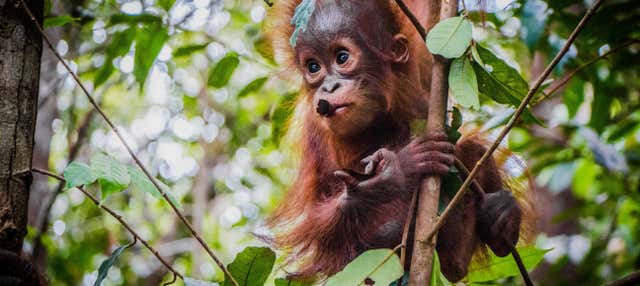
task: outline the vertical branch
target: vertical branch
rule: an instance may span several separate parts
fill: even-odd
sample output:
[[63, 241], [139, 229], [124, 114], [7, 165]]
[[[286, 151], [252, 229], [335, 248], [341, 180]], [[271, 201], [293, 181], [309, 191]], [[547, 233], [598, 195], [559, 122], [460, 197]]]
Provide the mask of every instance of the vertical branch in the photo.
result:
[[[414, 240], [414, 244], [409, 281], [409, 285], [428, 285], [432, 274], [432, 270], [433, 258], [436, 242], [435, 238], [428, 238], [429, 234], [435, 225], [437, 214], [441, 184], [441, 178], [437, 176], [433, 176], [425, 179], [422, 183], [419, 195]], [[429, 99], [429, 108], [427, 124], [427, 128], [428, 132], [444, 132], [445, 128], [445, 124], [448, 88], [448, 74], [450, 61], [440, 56], [434, 56], [434, 64], [432, 70], [431, 87]], [[455, 16], [458, 10], [458, 1], [444, 1], [441, 6], [440, 13], [440, 20]]]

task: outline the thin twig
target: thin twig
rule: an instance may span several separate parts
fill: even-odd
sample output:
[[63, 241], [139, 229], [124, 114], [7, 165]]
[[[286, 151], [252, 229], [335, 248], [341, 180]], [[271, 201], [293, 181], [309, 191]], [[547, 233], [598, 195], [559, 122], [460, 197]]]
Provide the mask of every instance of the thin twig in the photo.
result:
[[585, 14], [579, 23], [569, 37], [561, 50], [538, 78], [509, 121], [491, 146], [476, 163], [474, 167], [452, 200], [438, 220], [435, 226], [429, 234], [427, 239], [431, 239], [443, 225], [452, 210], [461, 200], [467, 189], [477, 174], [484, 162], [490, 158], [492, 154], [498, 147], [504, 138], [515, 124], [541, 85], [568, 50], [577, 37], [577, 36], [594, 13], [600, 6], [603, 0], [597, 0], [589, 10]]
[[606, 284], [606, 286], [625, 286], [638, 285], [639, 282], [640, 284], [640, 270], [637, 270], [619, 279], [613, 281]]
[[163, 284], [163, 286], [165, 286], [169, 285], [174, 284], [177, 278], [177, 276], [174, 272], [173, 274], [173, 276], [172, 280], [169, 281]]
[[401, 263], [404, 267], [406, 259], [407, 242], [412, 221], [414, 216], [416, 204], [417, 204], [418, 191], [416, 190], [412, 195], [412, 197], [405, 221], [404, 226], [402, 239], [401, 258], [400, 256]]
[[558, 83], [553, 85], [553, 88], [544, 95], [537, 100], [531, 105], [536, 105], [542, 101], [550, 97], [562, 87], [566, 84], [579, 72], [596, 62], [607, 57], [612, 54], [619, 51], [628, 46], [635, 43], [640, 43], [640, 40], [636, 39], [633, 39], [628, 41], [593, 59], [581, 66], [572, 71], [564, 77]]
[[[47, 231], [49, 223], [49, 217], [52, 207], [58, 196], [64, 189], [64, 182], [61, 181], [56, 187], [50, 196], [46, 200], [40, 214], [41, 218], [37, 221], [39, 222], [36, 233], [33, 240], [34, 244], [32, 255], [35, 260], [39, 257], [43, 248], [41, 241], [42, 235]], [[78, 135], [76, 140], [70, 148], [70, 151], [67, 159], [68, 163], [74, 161], [81, 147], [88, 132], [90, 124], [95, 113], [95, 109], [91, 109], [84, 118], [78, 130]]]
[[42, 36], [48, 46], [74, 80], [82, 90], [91, 104], [101, 116], [116, 135], [129, 154], [138, 166], [161, 194], [165, 200], [171, 207], [175, 213], [180, 219], [199, 243], [219, 267], [231, 280], [235, 286], [239, 286], [239, 284], [227, 269], [220, 259], [214, 254], [212, 250], [207, 244], [202, 237], [198, 234], [190, 223], [170, 199], [167, 194], [135, 154], [118, 129], [99, 106], [75, 73], [70, 68], [53, 46], [41, 26], [36, 20], [31, 11], [23, 0], [19, 0], [25, 10], [30, 17]]
[[[101, 204], [97, 198], [80, 186], [75, 188], [77, 188], [97, 206], [105, 211], [118, 221], [121, 225], [125, 227], [134, 238], [134, 242], [139, 241], [151, 252], [152, 252], [163, 265], [176, 276], [177, 276], [181, 279], [185, 278], [176, 270], [161, 256], [157, 250], [156, 250], [133, 229], [122, 217], [113, 210], [103, 204]], [[59, 180], [62, 182], [66, 182], [65, 178], [59, 175], [46, 170], [41, 169], [37, 168], [32, 169], [33, 172], [48, 176]]]
[[409, 19], [412, 23], [415, 28], [422, 38], [424, 40], [426, 40], [427, 33], [425, 29], [420, 23], [419, 21], [402, 0], [394, 0], [403, 12]]

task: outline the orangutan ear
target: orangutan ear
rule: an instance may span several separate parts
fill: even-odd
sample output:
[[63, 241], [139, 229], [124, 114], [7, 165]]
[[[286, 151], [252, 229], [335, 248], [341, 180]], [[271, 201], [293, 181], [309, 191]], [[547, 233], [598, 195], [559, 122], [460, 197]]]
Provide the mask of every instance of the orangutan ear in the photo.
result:
[[399, 64], [403, 64], [407, 63], [410, 57], [409, 47], [409, 43], [407, 37], [402, 34], [396, 34], [393, 39], [392, 50], [393, 61]]

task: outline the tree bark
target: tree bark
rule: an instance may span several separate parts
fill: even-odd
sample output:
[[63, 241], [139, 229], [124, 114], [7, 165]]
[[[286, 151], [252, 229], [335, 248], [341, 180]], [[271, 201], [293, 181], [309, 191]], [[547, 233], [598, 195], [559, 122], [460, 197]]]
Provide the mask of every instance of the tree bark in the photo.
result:
[[[22, 250], [23, 240], [27, 232], [27, 220], [29, 192], [32, 181], [31, 164], [37, 108], [37, 103], [39, 84], [40, 61], [42, 50], [42, 40], [37, 30], [20, 5], [16, 5], [14, 1], [0, 0], [0, 248], [20, 254]], [[43, 1], [39, 0], [26, 1], [26, 2], [42, 23]]]
[[[436, 237], [427, 242], [427, 237], [436, 223], [441, 185], [441, 178], [437, 176], [425, 178], [422, 183], [418, 198], [413, 251], [410, 270], [409, 285], [429, 285], [433, 266], [433, 256], [435, 251]], [[450, 61], [439, 56], [434, 56], [434, 62], [431, 77], [431, 86], [429, 98], [429, 106], [427, 122], [427, 132], [445, 132], [445, 126], [448, 89], [448, 74]], [[427, 31], [431, 28], [440, 20], [454, 16], [457, 12], [457, 1], [445, 1], [431, 0], [426, 8], [428, 12], [424, 15]]]

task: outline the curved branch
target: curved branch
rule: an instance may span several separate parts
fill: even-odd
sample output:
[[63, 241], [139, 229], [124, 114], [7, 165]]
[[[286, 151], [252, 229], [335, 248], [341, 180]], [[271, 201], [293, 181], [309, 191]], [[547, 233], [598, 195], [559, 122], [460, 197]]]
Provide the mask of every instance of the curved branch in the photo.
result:
[[505, 127], [498, 136], [492, 145], [483, 155], [471, 171], [454, 197], [441, 215], [432, 231], [429, 233], [428, 238], [431, 239], [443, 225], [446, 219], [452, 210], [461, 200], [467, 189], [477, 174], [482, 164], [488, 160], [508, 133], [513, 127], [521, 115], [525, 110], [527, 106], [540, 87], [542, 83], [549, 75], [553, 69], [563, 57], [577, 37], [577, 36], [602, 3], [602, 0], [597, 0], [589, 10], [585, 14], [579, 23], [573, 31], [560, 51], [536, 81], [523, 100]]
[[93, 97], [89, 93], [84, 85], [75, 74], [53, 46], [41, 26], [36, 20], [31, 11], [23, 0], [19, 0], [26, 12], [30, 17], [51, 51], [57, 58], [81, 89], [93, 107], [105, 121], [110, 128], [116, 135], [131, 157], [162, 196], [166, 202], [170, 205], [174, 212], [180, 219], [187, 228], [218, 266], [231, 280], [235, 286], [239, 286], [239, 284], [227, 269], [220, 259], [216, 256], [204, 240], [196, 231], [191, 224], [170, 199], [167, 194], [160, 186], [156, 180], [135, 154], [130, 146], [126, 141], [120, 131], [99, 106]]
[[[160, 256], [159, 252], [155, 249], [134, 230], [122, 217], [113, 210], [103, 204], [101, 204], [97, 198], [87, 191], [82, 187], [77, 187], [78, 191], [79, 190], [97, 206], [102, 209], [109, 214], [114, 218], [124, 227], [128, 230], [130, 234], [134, 237], [134, 241], [132, 243], [128, 244], [127, 248], [139, 241], [170, 271], [176, 276], [181, 279], [185, 278], [176, 270], [161, 256]], [[51, 177], [61, 181], [62, 182], [66, 182], [65, 178], [49, 171], [36, 168], [33, 168], [32, 171], [36, 173]]]

